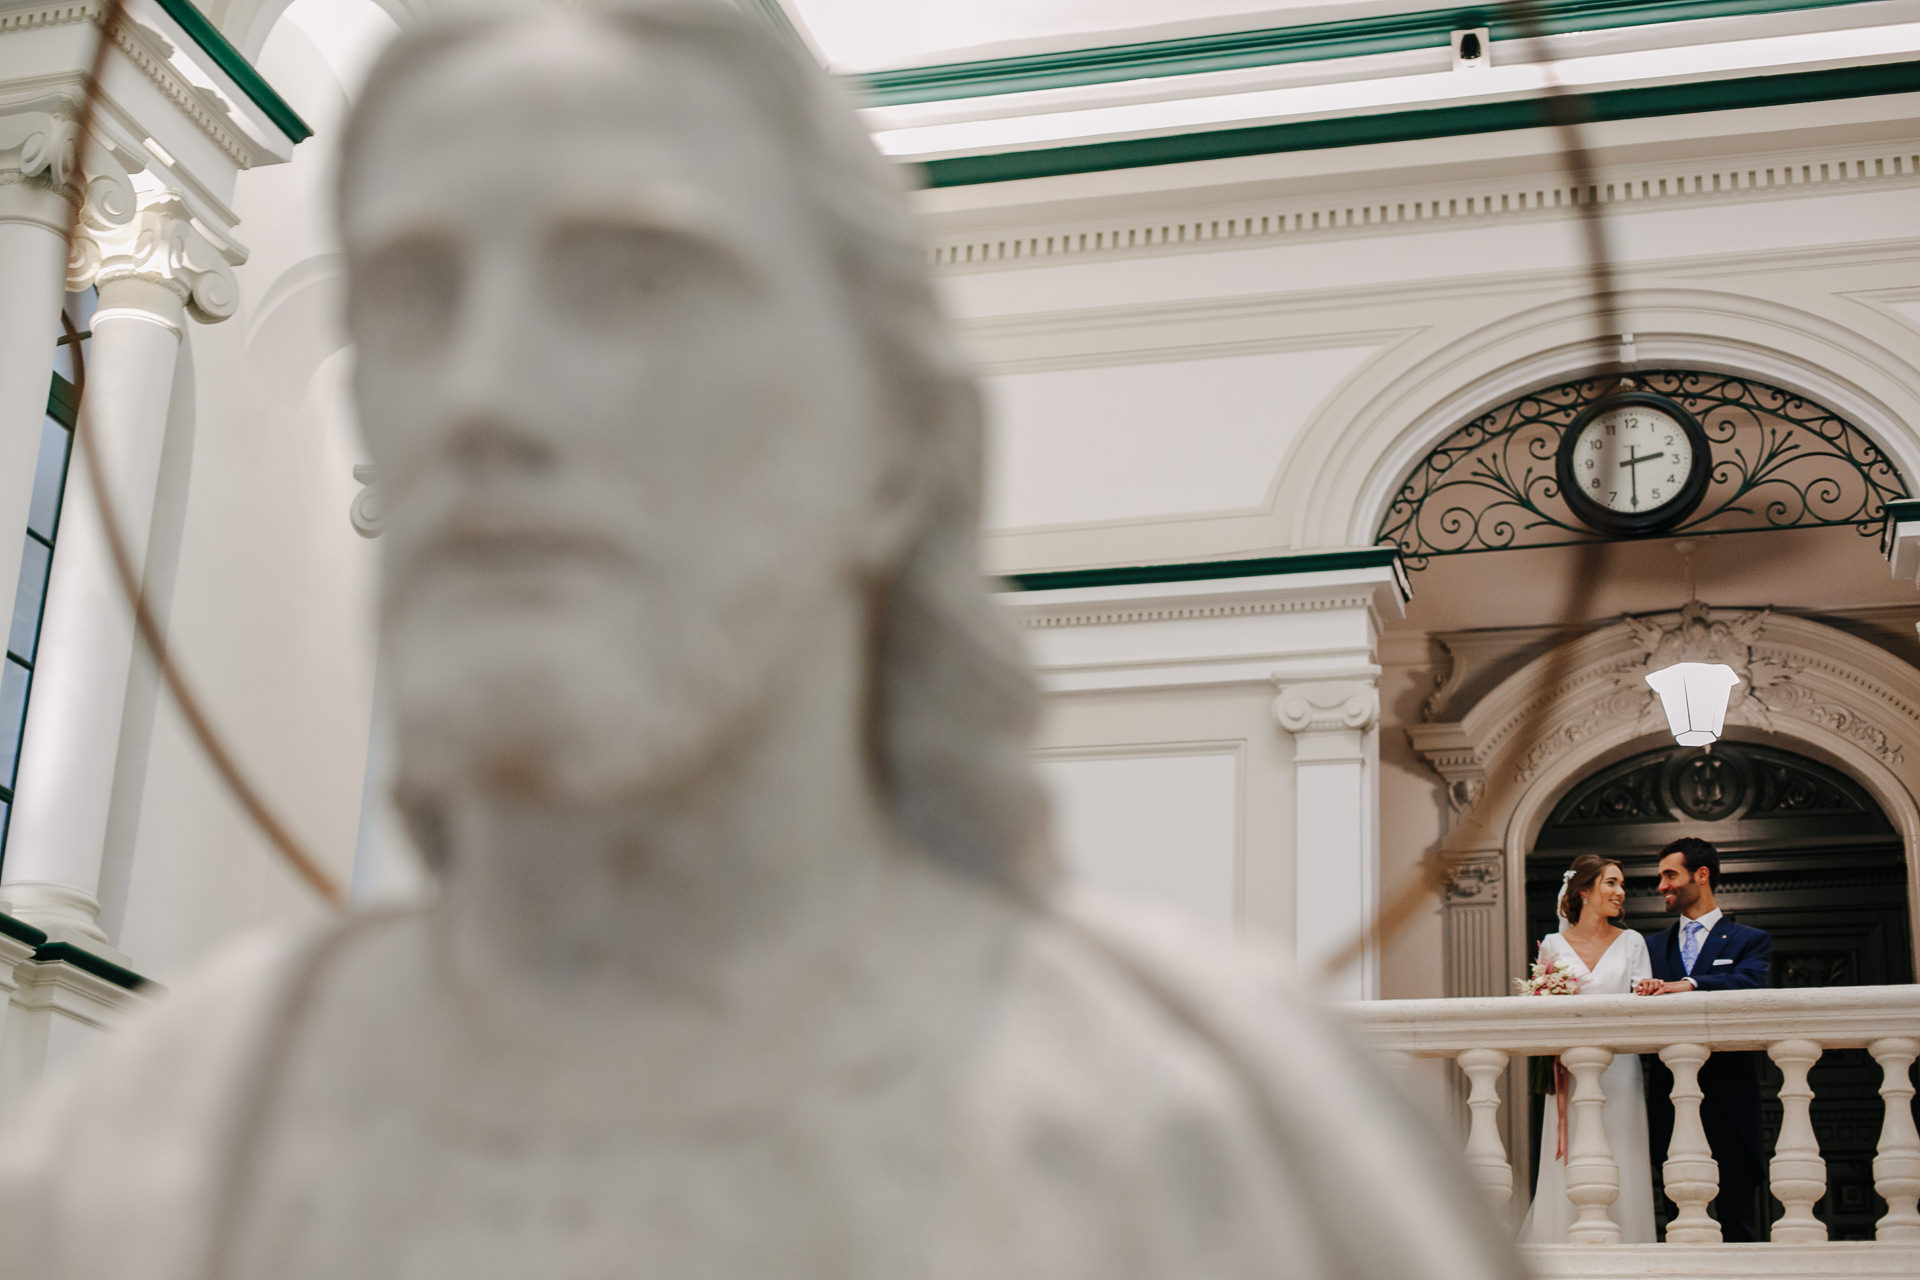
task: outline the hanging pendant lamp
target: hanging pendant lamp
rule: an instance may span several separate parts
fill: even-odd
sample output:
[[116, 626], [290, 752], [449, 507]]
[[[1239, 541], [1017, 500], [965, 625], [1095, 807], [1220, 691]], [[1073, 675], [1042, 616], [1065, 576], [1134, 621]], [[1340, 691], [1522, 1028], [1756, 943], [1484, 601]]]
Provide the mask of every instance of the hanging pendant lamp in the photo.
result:
[[1671, 730], [1679, 744], [1685, 746], [1707, 745], [1717, 740], [1721, 733], [1732, 690], [1741, 682], [1730, 666], [1718, 663], [1681, 662], [1646, 674], [1644, 678], [1659, 696]]

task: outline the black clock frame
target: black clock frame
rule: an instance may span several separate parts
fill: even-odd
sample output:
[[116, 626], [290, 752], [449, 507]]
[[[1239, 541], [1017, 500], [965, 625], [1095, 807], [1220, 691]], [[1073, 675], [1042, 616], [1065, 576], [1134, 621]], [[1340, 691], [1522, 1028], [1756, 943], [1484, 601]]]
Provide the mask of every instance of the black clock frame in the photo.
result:
[[[1556, 474], [1563, 497], [1575, 517], [1599, 532], [1616, 536], [1645, 536], [1671, 529], [1694, 511], [1705, 496], [1712, 472], [1711, 444], [1698, 420], [1676, 401], [1650, 391], [1629, 391], [1607, 394], [1586, 407], [1564, 431], [1556, 454]], [[1616, 512], [1593, 501], [1580, 490], [1574, 471], [1575, 454], [1583, 429], [1596, 417], [1628, 406], [1640, 406], [1666, 414], [1679, 424], [1692, 445], [1692, 463], [1677, 496], [1645, 512]]]

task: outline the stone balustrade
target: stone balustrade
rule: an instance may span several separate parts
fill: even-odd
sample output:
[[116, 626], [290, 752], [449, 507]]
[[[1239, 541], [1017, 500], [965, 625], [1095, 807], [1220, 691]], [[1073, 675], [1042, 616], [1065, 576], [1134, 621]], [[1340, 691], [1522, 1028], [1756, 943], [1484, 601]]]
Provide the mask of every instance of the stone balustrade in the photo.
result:
[[[1527, 1250], [1542, 1276], [1782, 1276], [1787, 1275], [1912, 1276], [1920, 1272], [1920, 1135], [1914, 1123], [1912, 1066], [1920, 1055], [1920, 985], [1695, 993], [1657, 997], [1481, 998], [1374, 1002], [1341, 1006], [1343, 1014], [1364, 1042], [1397, 1063], [1438, 1058], [1455, 1062], [1467, 1081], [1465, 1153], [1472, 1173], [1503, 1218], [1515, 1210], [1516, 1181], [1500, 1122], [1502, 1078], [1524, 1057], [1558, 1055], [1572, 1077], [1566, 1169], [1568, 1196], [1580, 1210], [1568, 1244]], [[1699, 1069], [1712, 1051], [1764, 1050], [1781, 1070], [1782, 1124], [1769, 1169], [1771, 1191], [1782, 1207], [1766, 1244], [1727, 1245], [1706, 1209], [1718, 1191], [1718, 1174], [1700, 1120]], [[1873, 1166], [1874, 1190], [1888, 1203], [1872, 1242], [1831, 1243], [1813, 1208], [1827, 1188], [1826, 1167], [1811, 1121], [1809, 1072], [1827, 1050], [1865, 1048], [1880, 1068], [1884, 1118]], [[1657, 1054], [1673, 1072], [1674, 1132], [1662, 1171], [1666, 1193], [1679, 1209], [1664, 1245], [1623, 1246], [1607, 1210], [1619, 1192], [1619, 1171], [1602, 1124], [1600, 1075], [1618, 1053]]]

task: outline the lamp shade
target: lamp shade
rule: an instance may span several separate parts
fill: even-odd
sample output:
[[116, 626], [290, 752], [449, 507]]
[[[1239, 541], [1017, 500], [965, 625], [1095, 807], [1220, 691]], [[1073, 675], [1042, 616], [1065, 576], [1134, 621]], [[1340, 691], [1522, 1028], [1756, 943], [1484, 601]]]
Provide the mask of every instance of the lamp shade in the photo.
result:
[[1677, 743], [1686, 746], [1705, 745], [1716, 741], [1722, 730], [1731, 692], [1741, 681], [1730, 667], [1716, 663], [1681, 662], [1646, 674], [1645, 681], [1657, 692]]

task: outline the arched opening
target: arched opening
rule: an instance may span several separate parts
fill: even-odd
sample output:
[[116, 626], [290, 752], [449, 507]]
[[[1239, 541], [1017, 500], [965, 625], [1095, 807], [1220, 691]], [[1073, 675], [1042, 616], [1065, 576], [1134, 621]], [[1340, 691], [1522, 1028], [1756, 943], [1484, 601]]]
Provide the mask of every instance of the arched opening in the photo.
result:
[[[1771, 933], [1775, 946], [1771, 980], [1775, 987], [1822, 987], [1908, 983], [1914, 979], [1904, 846], [1898, 830], [1866, 787], [1836, 768], [1779, 747], [1749, 742], [1724, 742], [1709, 748], [1660, 747], [1600, 768], [1573, 784], [1553, 807], [1525, 861], [1526, 921], [1530, 944], [1556, 928], [1553, 903], [1564, 869], [1577, 854], [1592, 852], [1620, 860], [1628, 875], [1627, 926], [1653, 935], [1673, 924], [1653, 888], [1658, 850], [1682, 835], [1706, 838], [1721, 851], [1723, 883], [1716, 896], [1728, 915]], [[1881, 1116], [1878, 1069], [1864, 1050], [1829, 1051], [1813, 1074], [1813, 1121], [1827, 1165], [1828, 1193], [1816, 1210], [1835, 1239], [1869, 1239], [1884, 1205], [1873, 1196], [1871, 1164]], [[1768, 1148], [1779, 1131], [1778, 1072], [1763, 1065]]]

